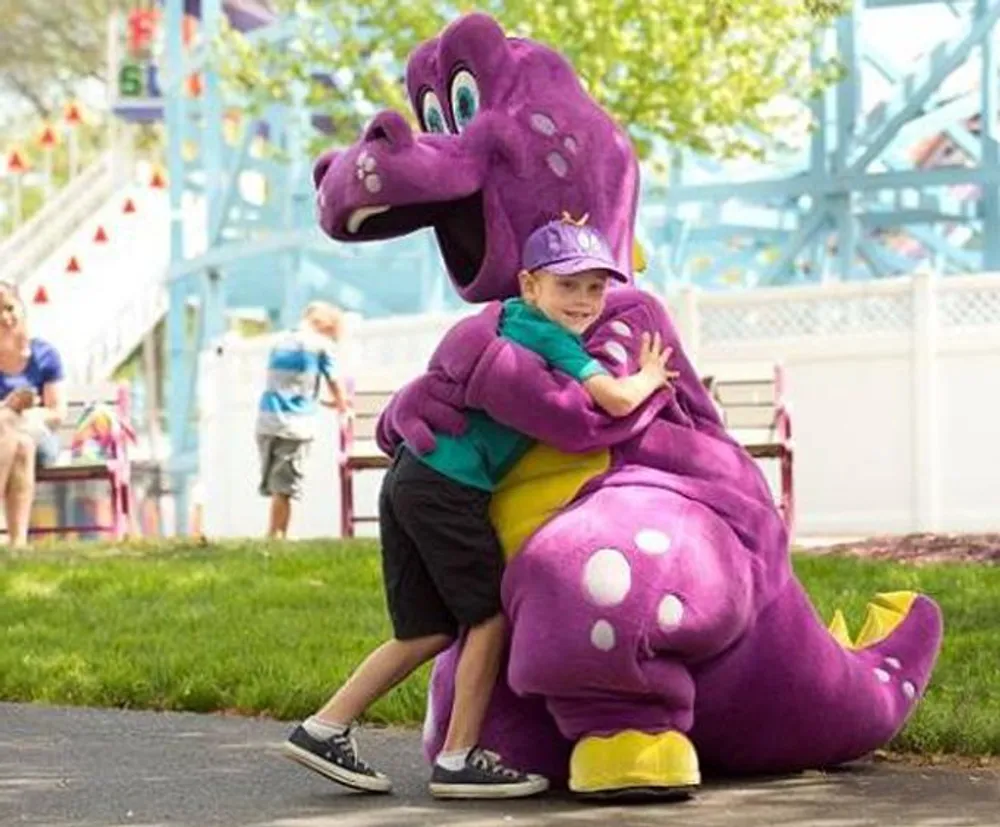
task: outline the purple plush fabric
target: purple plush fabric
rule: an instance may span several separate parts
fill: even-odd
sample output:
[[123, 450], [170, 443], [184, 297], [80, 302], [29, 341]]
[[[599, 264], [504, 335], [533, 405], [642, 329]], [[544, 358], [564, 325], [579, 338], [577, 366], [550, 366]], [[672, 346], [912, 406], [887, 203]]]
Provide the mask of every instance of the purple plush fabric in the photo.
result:
[[[506, 668], [492, 698], [481, 742], [516, 764], [564, 780], [571, 745], [583, 736], [637, 729], [655, 733], [673, 728], [690, 734], [704, 766], [728, 772], [775, 772], [841, 763], [883, 745], [900, 729], [927, 685], [941, 639], [941, 616], [934, 602], [919, 596], [903, 622], [883, 641], [860, 651], [845, 650], [828, 634], [790, 568], [787, 532], [755, 461], [727, 435], [663, 308], [647, 295], [625, 286], [611, 292], [605, 313], [586, 337], [587, 349], [616, 373], [635, 370], [641, 332], [657, 330], [672, 347], [680, 379], [631, 417], [615, 421], [595, 409], [579, 385], [547, 371], [537, 356], [497, 336], [498, 304], [455, 326], [435, 352], [428, 374], [402, 389], [380, 420], [378, 439], [387, 452], [404, 439], [421, 451], [433, 446], [433, 429], [454, 432], [462, 427], [462, 407], [482, 408], [494, 418], [567, 452], [608, 448], [612, 461], [607, 473], [587, 483], [571, 504], [530, 536], [504, 573], [503, 595], [512, 630]], [[622, 266], [628, 268], [636, 201], [636, 162], [624, 134], [584, 92], [564, 59], [540, 44], [506, 38], [485, 15], [469, 15], [417, 50], [408, 64], [407, 86], [425, 129], [447, 126], [448, 134], [414, 134], [398, 113], [379, 114], [355, 147], [320, 159], [316, 169], [321, 225], [327, 233], [346, 242], [394, 236], [433, 225], [450, 276], [461, 295], [470, 300], [492, 300], [516, 294], [517, 251], [530, 230], [564, 210], [584, 214], [611, 239]], [[432, 677], [424, 744], [431, 755], [443, 742], [458, 646], [438, 659]]]

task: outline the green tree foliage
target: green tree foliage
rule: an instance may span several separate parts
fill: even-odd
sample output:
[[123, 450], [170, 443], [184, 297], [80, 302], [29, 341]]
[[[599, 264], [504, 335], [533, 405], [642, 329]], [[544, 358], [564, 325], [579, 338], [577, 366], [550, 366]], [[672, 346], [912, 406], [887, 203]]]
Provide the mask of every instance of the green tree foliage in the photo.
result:
[[[337, 127], [336, 141], [350, 141], [374, 109], [386, 106], [408, 111], [400, 75], [408, 53], [421, 41], [432, 36], [459, 13], [476, 8], [496, 16], [510, 34], [530, 37], [554, 46], [571, 60], [588, 89], [620, 122], [628, 126], [641, 154], [647, 156], [655, 140], [723, 156], [762, 150], [761, 138], [772, 134], [787, 118], [772, 105], [777, 97], [805, 99], [834, 78], [838, 68], [831, 62], [811, 66], [809, 49], [820, 31], [844, 10], [843, 0], [557, 0], [545, 4], [532, 0], [481, 0], [476, 5], [462, 0], [449, 7], [434, 0], [367, 0], [363, 3], [345, 3], [333, 0], [297, 0], [294, 5], [299, 35], [275, 48], [253, 47], [232, 32], [224, 37], [222, 69], [232, 85], [258, 104], [286, 100], [291, 89], [301, 88], [314, 109], [332, 117]], [[336, 79], [336, 88], [317, 82], [314, 74], [322, 68]]]
[[49, 117], [80, 83], [89, 79], [103, 80], [105, 68], [107, 19], [112, 8], [121, 4], [111, 0], [0, 0], [0, 89], [0, 93], [28, 106], [43, 118]]

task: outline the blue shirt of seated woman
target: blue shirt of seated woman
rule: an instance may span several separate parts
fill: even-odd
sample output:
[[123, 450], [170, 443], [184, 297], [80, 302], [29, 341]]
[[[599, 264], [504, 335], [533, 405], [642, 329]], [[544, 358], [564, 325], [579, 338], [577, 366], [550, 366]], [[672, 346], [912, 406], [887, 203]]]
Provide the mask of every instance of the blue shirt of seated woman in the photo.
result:
[[[57, 350], [43, 339], [33, 338], [29, 342], [29, 351], [27, 361], [20, 372], [14, 373], [0, 371], [0, 400], [5, 399], [11, 392], [30, 387], [41, 401], [44, 387], [50, 383], [62, 381], [64, 375], [62, 362]], [[32, 435], [36, 440], [38, 464], [45, 466], [55, 462], [60, 452], [60, 446], [57, 436], [47, 428], [40, 426]]]

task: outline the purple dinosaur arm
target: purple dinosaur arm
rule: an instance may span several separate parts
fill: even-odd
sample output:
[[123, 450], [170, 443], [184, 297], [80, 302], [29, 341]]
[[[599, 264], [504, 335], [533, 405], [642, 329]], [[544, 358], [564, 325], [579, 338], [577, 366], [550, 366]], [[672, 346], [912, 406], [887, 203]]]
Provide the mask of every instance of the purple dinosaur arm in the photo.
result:
[[432, 357], [428, 372], [413, 380], [395, 393], [377, 423], [376, 440], [381, 450], [391, 456], [403, 441], [418, 454], [429, 453], [436, 445], [434, 431], [458, 435], [466, 428], [465, 406], [465, 383], [475, 367], [476, 361], [496, 335], [501, 309], [500, 303], [491, 303], [479, 314], [461, 320], [447, 332]]
[[422, 455], [431, 452], [436, 446], [434, 431], [457, 436], [464, 432], [467, 422], [462, 406], [463, 390], [461, 386], [449, 380], [435, 370], [416, 378], [396, 392], [379, 418], [376, 429], [376, 441], [380, 449], [389, 456], [393, 456], [401, 443], [405, 442], [414, 452]]
[[668, 401], [668, 392], [660, 391], [629, 417], [613, 418], [596, 407], [588, 393], [579, 382], [547, 368], [539, 356], [511, 341], [498, 337], [483, 355], [470, 378], [465, 399], [468, 407], [484, 409], [494, 420], [565, 452], [579, 453], [607, 447], [629, 440], [644, 430]]

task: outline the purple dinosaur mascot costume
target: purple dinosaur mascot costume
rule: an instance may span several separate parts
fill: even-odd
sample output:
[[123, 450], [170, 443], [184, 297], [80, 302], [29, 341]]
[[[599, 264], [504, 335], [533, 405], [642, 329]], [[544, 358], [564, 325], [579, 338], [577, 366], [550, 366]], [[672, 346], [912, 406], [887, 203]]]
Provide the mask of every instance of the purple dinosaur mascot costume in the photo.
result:
[[[516, 294], [520, 247], [531, 230], [566, 211], [602, 229], [629, 272], [638, 189], [638, 165], [625, 133], [587, 96], [567, 61], [541, 44], [507, 37], [492, 18], [473, 13], [416, 49], [407, 66], [407, 86], [423, 132], [415, 135], [402, 114], [379, 113], [356, 146], [320, 158], [315, 171], [322, 229], [336, 240], [354, 242], [400, 236], [422, 227], [433, 227], [448, 272], [463, 299], [490, 304], [446, 334], [426, 374], [398, 392], [380, 422], [379, 443], [389, 452], [403, 439], [420, 452], [433, 446], [432, 430], [456, 432], [463, 408], [476, 408], [540, 441], [510, 473], [494, 496], [492, 515], [508, 559], [502, 595], [512, 629], [506, 665], [495, 691], [481, 741], [517, 766], [544, 773], [579, 793], [599, 795], [648, 791], [670, 794], [696, 787], [705, 769], [729, 773], [785, 772], [846, 762], [885, 744], [898, 732], [926, 688], [943, 633], [939, 609], [928, 597], [906, 592], [876, 595], [854, 641], [840, 612], [826, 629], [791, 570], [786, 530], [762, 476], [749, 456], [727, 435], [665, 312], [654, 298], [629, 286], [611, 291], [603, 316], [587, 335], [587, 348], [617, 374], [635, 371], [641, 332], [658, 330], [673, 350], [680, 379], [628, 419], [610, 419], [594, 408], [580, 385], [547, 370], [537, 356], [496, 335], [499, 300]], [[435, 662], [424, 734], [426, 751], [436, 753], [446, 731], [458, 644]]]

